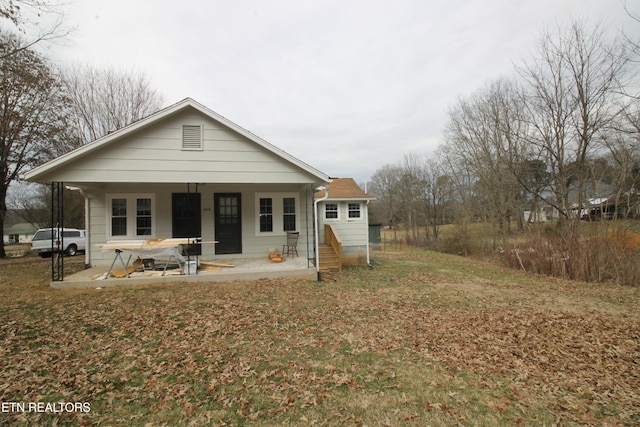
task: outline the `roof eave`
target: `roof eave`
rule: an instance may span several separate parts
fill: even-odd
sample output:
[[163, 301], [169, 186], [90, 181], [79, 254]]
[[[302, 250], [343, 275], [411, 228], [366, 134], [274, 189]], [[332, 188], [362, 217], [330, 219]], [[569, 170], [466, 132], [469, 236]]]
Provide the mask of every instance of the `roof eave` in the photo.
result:
[[131, 133], [141, 129], [155, 122], [186, 108], [191, 107], [221, 123], [250, 140], [291, 163], [318, 179], [318, 182], [329, 183], [331, 178], [327, 175], [275, 146], [194, 100], [187, 98], [148, 116], [83, 146], [75, 149], [31, 170], [24, 173], [23, 180], [34, 181], [67, 162], [83, 156]]
[[190, 97], [175, 104], [174, 104], [122, 128], [62, 155], [50, 161], [32, 169], [24, 174], [23, 178], [27, 180], [35, 180], [40, 176], [44, 175], [69, 161], [83, 156], [111, 142], [149, 125], [155, 121], [174, 113], [189, 105]]

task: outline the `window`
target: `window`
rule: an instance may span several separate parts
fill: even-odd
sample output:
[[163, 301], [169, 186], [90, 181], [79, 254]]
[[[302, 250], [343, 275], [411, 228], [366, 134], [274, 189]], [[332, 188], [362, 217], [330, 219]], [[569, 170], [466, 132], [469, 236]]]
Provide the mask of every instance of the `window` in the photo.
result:
[[219, 212], [218, 217], [218, 223], [221, 225], [238, 225], [239, 221], [239, 213], [240, 209], [239, 202], [239, 198], [233, 194], [229, 196], [218, 196], [218, 208]]
[[283, 231], [296, 231], [296, 213], [295, 198], [287, 197], [283, 199]]
[[256, 209], [259, 216], [256, 222], [256, 235], [270, 234], [279, 235], [284, 235], [288, 231], [297, 231], [299, 228], [299, 197], [299, 193], [256, 193], [255, 196]]
[[108, 218], [107, 224], [111, 227], [108, 232], [108, 237], [133, 238], [131, 239], [153, 236], [155, 232], [154, 228], [155, 202], [155, 197], [151, 194], [107, 194]]
[[272, 198], [260, 198], [260, 232], [273, 232], [273, 202]]
[[182, 125], [182, 150], [203, 150], [203, 131], [201, 125]]
[[337, 219], [339, 218], [338, 213], [338, 205], [334, 203], [327, 203], [325, 206], [325, 219]]
[[45, 240], [51, 240], [52, 238], [53, 233], [51, 229], [47, 229], [49, 230], [43, 230], [37, 231], [35, 235], [33, 236], [32, 241]]
[[111, 236], [127, 236], [127, 200], [123, 198], [114, 198], [111, 202]]
[[361, 218], [361, 214], [360, 205], [359, 203], [349, 203], [348, 206], [348, 218], [351, 219], [359, 219]]
[[137, 198], [136, 227], [136, 235], [141, 236], [146, 236], [151, 235], [152, 227], [151, 200], [150, 198]]

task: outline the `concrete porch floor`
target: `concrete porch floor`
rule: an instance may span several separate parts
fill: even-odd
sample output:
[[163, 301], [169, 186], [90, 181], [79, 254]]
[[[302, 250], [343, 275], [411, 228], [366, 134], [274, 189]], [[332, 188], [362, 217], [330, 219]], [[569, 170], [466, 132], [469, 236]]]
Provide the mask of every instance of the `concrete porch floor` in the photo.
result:
[[[143, 284], [181, 282], [215, 282], [246, 281], [270, 278], [298, 278], [306, 280], [317, 280], [317, 274], [312, 262], [308, 264], [307, 259], [299, 257], [287, 259], [280, 263], [271, 263], [266, 257], [262, 259], [234, 259], [216, 260], [217, 262], [233, 264], [235, 267], [224, 267], [216, 271], [200, 271], [196, 274], [186, 275], [181, 274], [145, 276], [134, 273], [128, 278], [120, 278], [110, 277], [106, 279], [95, 278], [108, 272], [109, 266], [104, 265], [89, 268], [65, 277], [63, 281], [50, 282], [50, 286], [58, 289], [81, 288], [99, 288], [111, 286], [129, 286]], [[121, 268], [116, 264], [114, 270]]]

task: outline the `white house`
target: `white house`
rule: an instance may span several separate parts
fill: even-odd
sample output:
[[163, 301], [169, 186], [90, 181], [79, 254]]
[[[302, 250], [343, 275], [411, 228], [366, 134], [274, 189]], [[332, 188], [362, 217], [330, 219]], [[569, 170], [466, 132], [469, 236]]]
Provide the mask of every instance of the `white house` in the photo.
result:
[[329, 186], [327, 192], [319, 191], [315, 195], [318, 202], [318, 220], [320, 227], [319, 240], [320, 244], [334, 245], [331, 241], [337, 238], [342, 248], [334, 248], [341, 251], [342, 264], [357, 265], [369, 264], [369, 254], [368, 235], [369, 231], [368, 212], [368, 203], [375, 198], [364, 192], [352, 178], [333, 178]]
[[[69, 188], [79, 189], [85, 197], [86, 227], [89, 240], [85, 263], [90, 266], [109, 264], [114, 257], [97, 246], [109, 241], [161, 238], [201, 237], [204, 242], [218, 242], [201, 248], [203, 258], [265, 258], [270, 249], [281, 247], [285, 240], [287, 231], [299, 231], [298, 254], [314, 261], [314, 193], [318, 187], [330, 185], [329, 176], [285, 152], [193, 100], [188, 98], [150, 116], [31, 170], [24, 175], [27, 180], [43, 183], [62, 183]], [[362, 204], [360, 221], [365, 224], [366, 206]]]
[[22, 223], [17, 223], [5, 228], [3, 237], [5, 244], [10, 244], [27, 243], [31, 242], [32, 237], [37, 230], [33, 225], [29, 223], [21, 222]]

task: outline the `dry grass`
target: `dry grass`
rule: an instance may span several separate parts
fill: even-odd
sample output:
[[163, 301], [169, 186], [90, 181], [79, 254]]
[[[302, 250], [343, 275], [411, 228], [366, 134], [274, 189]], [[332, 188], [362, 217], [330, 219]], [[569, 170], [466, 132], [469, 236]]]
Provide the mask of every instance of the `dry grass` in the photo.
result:
[[374, 269], [346, 269], [330, 282], [303, 282], [284, 280], [214, 284], [180, 284], [94, 290], [55, 291], [48, 288], [48, 261], [34, 258], [0, 261], [0, 396], [1, 402], [90, 402], [92, 412], [62, 414], [0, 413], [0, 424], [47, 425], [323, 425], [414, 426], [487, 425], [632, 425], [640, 423], [640, 319], [637, 314], [638, 288], [579, 283], [532, 276], [464, 258], [423, 251], [402, 251], [393, 253], [374, 253]]
[[472, 223], [462, 226], [450, 224], [441, 227], [438, 242], [425, 240], [426, 229], [420, 227], [418, 240], [412, 236], [410, 230], [383, 230], [381, 234], [383, 242], [380, 246], [386, 250], [400, 250], [411, 247], [417, 241], [421, 247], [428, 247], [447, 253], [483, 258], [491, 257], [495, 262], [532, 273], [584, 281], [609, 282], [634, 286], [640, 284], [640, 222], [636, 220], [618, 220], [614, 221], [580, 221], [562, 226], [556, 220], [544, 223], [528, 224], [524, 231], [517, 231], [513, 227], [510, 233], [500, 233], [494, 225], [487, 223]]

